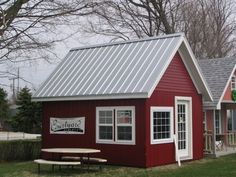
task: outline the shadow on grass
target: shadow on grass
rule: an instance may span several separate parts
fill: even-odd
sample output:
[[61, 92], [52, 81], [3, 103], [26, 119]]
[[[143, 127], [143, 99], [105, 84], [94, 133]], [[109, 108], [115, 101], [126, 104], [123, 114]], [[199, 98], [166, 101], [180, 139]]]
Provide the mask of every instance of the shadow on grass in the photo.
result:
[[[52, 166], [48, 165], [41, 165], [40, 169], [40, 173], [38, 173], [38, 169], [37, 165], [36, 165], [34, 170], [30, 170], [33, 175], [37, 176], [56, 176], [54, 177], [61, 176], [97, 176], [105, 171], [108, 166], [102, 166], [102, 169], [98, 168], [100, 167], [96, 165], [90, 165], [89, 169], [88, 170], [87, 166], [81, 167], [82, 166], [75, 167], [65, 166], [61, 166], [61, 168], [58, 167], [60, 166], [55, 166], [53, 171], [52, 169]], [[110, 167], [109, 169], [116, 168], [114, 167]]]

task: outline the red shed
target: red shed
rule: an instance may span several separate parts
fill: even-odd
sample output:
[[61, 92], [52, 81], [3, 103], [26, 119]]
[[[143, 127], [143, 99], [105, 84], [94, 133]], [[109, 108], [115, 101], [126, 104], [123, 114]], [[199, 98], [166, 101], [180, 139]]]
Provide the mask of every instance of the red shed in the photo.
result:
[[180, 33], [158, 37], [78, 48], [72, 49], [51, 75], [33, 96], [33, 100], [43, 102], [43, 121], [42, 144], [43, 148], [56, 147], [87, 147], [101, 149], [100, 156], [107, 159], [109, 164], [143, 167], [149, 167], [171, 163], [175, 163], [178, 156], [181, 160], [191, 160], [203, 158], [203, 114], [202, 105], [203, 99], [211, 101], [211, 95], [199, 69], [197, 62], [184, 35]]

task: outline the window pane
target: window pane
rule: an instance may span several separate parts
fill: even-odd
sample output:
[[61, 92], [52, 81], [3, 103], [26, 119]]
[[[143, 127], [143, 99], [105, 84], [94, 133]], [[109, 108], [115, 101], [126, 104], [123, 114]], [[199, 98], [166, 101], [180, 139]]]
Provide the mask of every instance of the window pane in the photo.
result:
[[108, 140], [112, 140], [112, 134], [113, 130], [112, 132], [112, 126], [99, 126], [99, 139]]
[[233, 114], [232, 116], [232, 110], [227, 110], [227, 121], [228, 127], [227, 125], [228, 131], [232, 131], [233, 129], [232, 122], [232, 118]]
[[117, 123], [120, 124], [132, 124], [132, 111], [130, 110], [118, 110], [117, 113]]
[[171, 137], [170, 131], [171, 133], [170, 124], [170, 112], [166, 111], [154, 111], [153, 114], [153, 136], [154, 140], [161, 139], [167, 139]]
[[117, 132], [118, 140], [132, 140], [132, 127], [130, 126], [118, 126], [117, 128]]
[[236, 89], [236, 83], [235, 76], [233, 76], [231, 80], [231, 89], [234, 90]]
[[113, 120], [112, 122], [112, 115], [113, 111], [107, 110], [103, 110], [105, 111], [99, 111], [99, 124], [112, 124]]

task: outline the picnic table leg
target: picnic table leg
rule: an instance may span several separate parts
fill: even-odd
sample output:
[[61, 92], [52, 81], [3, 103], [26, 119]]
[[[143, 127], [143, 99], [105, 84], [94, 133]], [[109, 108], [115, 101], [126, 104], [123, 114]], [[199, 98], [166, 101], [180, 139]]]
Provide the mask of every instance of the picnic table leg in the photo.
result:
[[52, 165], [52, 172], [54, 172], [54, 165]]
[[38, 164], [38, 174], [40, 174], [40, 164]]
[[84, 161], [83, 157], [80, 156], [80, 160], [81, 164], [80, 168], [82, 169], [84, 165]]
[[89, 171], [90, 161], [90, 156], [88, 152], [88, 169]]

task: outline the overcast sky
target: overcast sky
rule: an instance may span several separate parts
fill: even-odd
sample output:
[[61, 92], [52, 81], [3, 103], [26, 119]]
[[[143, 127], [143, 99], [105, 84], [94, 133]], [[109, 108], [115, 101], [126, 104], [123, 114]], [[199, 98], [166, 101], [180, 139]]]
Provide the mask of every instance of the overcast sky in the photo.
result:
[[[22, 88], [26, 86], [32, 89], [33, 92], [39, 88], [41, 84], [45, 81], [50, 74], [60, 62], [69, 51], [72, 48], [96, 44], [101, 43], [109, 42], [108, 38], [89, 37], [77, 35], [63, 42], [57, 44], [54, 50], [53, 51], [59, 56], [60, 60], [56, 60], [51, 63], [51, 64], [45, 61], [38, 61], [35, 63], [29, 64], [25, 64], [23, 63], [19, 65], [15, 65], [13, 69], [11, 68], [12, 66], [0, 66], [5, 68], [4, 69], [5, 71], [6, 67], [10, 67], [11, 72], [17, 74], [17, 69], [15, 68], [19, 67], [19, 74], [21, 78], [19, 84], [20, 88]], [[12, 90], [13, 80], [8, 78], [3, 79], [2, 77], [0, 81], [2, 85], [0, 87], [4, 88], [8, 93], [8, 97], [12, 95]], [[17, 80], [15, 80], [15, 89], [17, 86]]]

